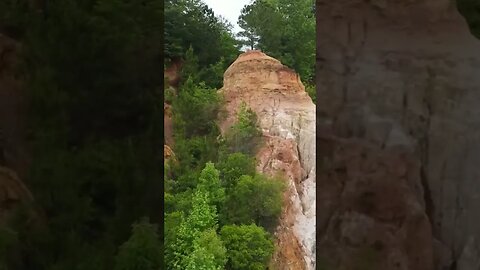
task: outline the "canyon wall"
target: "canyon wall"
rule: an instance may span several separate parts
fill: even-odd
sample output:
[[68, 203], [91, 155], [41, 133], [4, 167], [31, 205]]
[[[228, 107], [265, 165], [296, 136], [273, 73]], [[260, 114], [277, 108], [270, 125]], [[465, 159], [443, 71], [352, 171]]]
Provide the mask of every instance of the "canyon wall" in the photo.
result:
[[447, 0], [339, 0], [335, 1], [317, 0], [317, 133], [321, 163], [319, 167], [319, 222], [318, 226], [319, 258], [325, 257], [325, 264], [337, 269], [348, 269], [351, 264], [361, 261], [371, 265], [372, 269], [451, 269], [464, 270], [479, 269], [480, 261], [480, 184], [478, 163], [480, 159], [480, 76], [480, 42], [472, 36], [464, 19], [457, 10], [454, 2]]
[[305, 90], [298, 75], [275, 59], [259, 51], [248, 51], [241, 55], [226, 71], [224, 75], [224, 86], [219, 91], [224, 98], [227, 115], [219, 125], [223, 133], [236, 121], [236, 115], [241, 103], [244, 102], [257, 114], [259, 125], [263, 132], [264, 144], [257, 154], [257, 170], [268, 175], [272, 175], [281, 172], [285, 175], [288, 187], [284, 195], [284, 204], [278, 227], [275, 232], [276, 242], [276, 249], [271, 262], [273, 269], [293, 269], [297, 270], [308, 269], [315, 269], [315, 189], [316, 185], [315, 132], [315, 106]]

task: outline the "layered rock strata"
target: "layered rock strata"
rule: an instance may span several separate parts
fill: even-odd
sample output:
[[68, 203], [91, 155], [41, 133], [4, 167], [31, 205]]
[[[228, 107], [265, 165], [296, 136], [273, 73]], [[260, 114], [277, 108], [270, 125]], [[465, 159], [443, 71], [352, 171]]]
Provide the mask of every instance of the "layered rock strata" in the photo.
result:
[[[447, 269], [467, 270], [480, 268], [480, 186], [479, 182], [480, 140], [479, 132], [480, 118], [480, 76], [480, 42], [472, 36], [465, 21], [456, 8], [454, 0], [421, 0], [417, 1], [397, 0], [341, 0], [335, 1], [317, 0], [317, 42], [318, 136], [328, 133], [337, 140], [336, 145], [352, 155], [357, 155], [356, 144], [366, 148], [365, 156], [380, 155], [384, 158], [364, 165], [384, 168], [397, 155], [390, 149], [401, 148], [412, 162], [418, 162], [417, 168], [412, 167], [410, 176], [393, 175], [386, 173], [382, 176], [370, 175], [379, 173], [367, 168], [355, 169], [353, 174], [347, 167], [344, 178], [345, 188], [361, 180], [363, 184], [356, 190], [336, 191], [336, 176], [327, 176], [331, 169], [319, 167], [319, 191], [333, 190], [320, 198], [319, 205], [331, 205], [331, 210], [320, 210], [319, 240], [329, 243], [341, 240], [342, 248], [331, 252], [329, 257], [338, 260], [359, 249], [356, 241], [346, 240], [352, 231], [351, 226], [368, 234], [367, 244], [377, 238], [369, 234], [381, 233], [390, 219], [384, 220], [377, 216], [378, 207], [393, 204], [404, 210], [390, 210], [402, 214], [402, 223], [390, 228], [397, 234], [383, 235], [382, 239], [391, 238], [380, 253], [391, 250], [399, 260], [380, 255], [378, 262], [386, 269]], [[352, 204], [349, 198], [362, 195], [366, 186], [375, 194], [388, 194], [395, 189], [392, 201], [385, 202], [379, 195], [373, 195], [374, 213], [345, 210], [346, 205], [358, 207], [357, 203]], [[416, 243], [415, 251], [425, 255], [421, 260], [425, 263], [419, 264], [408, 243]], [[410, 231], [412, 219], [419, 223], [421, 235]], [[433, 237], [429, 236], [427, 222], [421, 211], [426, 214], [431, 225]], [[341, 224], [335, 225], [341, 213], [348, 213]], [[323, 158], [328, 162], [333, 162], [334, 156], [325, 153]], [[339, 269], [348, 269], [347, 263], [338, 263]], [[410, 188], [400, 186], [410, 183]]]

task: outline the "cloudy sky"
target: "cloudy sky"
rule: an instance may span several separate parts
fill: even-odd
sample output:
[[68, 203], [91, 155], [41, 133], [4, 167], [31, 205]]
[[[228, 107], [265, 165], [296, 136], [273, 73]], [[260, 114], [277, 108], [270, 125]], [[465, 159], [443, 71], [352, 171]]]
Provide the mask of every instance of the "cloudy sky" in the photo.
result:
[[245, 5], [249, 4], [251, 0], [203, 0], [214, 12], [217, 16], [220, 15], [226, 18], [234, 27], [234, 32], [237, 33], [241, 30], [240, 29], [237, 24], [237, 21], [240, 14], [241, 10]]

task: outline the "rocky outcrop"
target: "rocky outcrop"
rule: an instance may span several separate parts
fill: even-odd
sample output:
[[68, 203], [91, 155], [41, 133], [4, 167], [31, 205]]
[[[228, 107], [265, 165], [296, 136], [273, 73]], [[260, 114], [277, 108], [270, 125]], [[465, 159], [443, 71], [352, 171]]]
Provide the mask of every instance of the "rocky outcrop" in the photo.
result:
[[168, 145], [164, 145], [164, 160], [174, 159], [175, 161], [175, 155], [173, 151]]
[[[480, 121], [479, 93], [480, 81], [480, 43], [470, 33], [465, 21], [458, 12], [452, 0], [422, 0], [418, 1], [396, 0], [341, 0], [335, 1], [317, 0], [317, 77], [318, 100], [317, 135], [330, 134], [336, 141], [335, 145], [356, 156], [355, 144], [364, 149], [366, 158], [379, 154], [383, 159], [370, 161], [372, 168], [383, 168], [399, 155], [391, 149], [401, 148], [409, 163], [418, 163], [417, 167], [409, 167], [410, 176], [393, 175], [385, 170], [381, 176], [367, 168], [346, 170], [342, 181], [349, 184], [339, 191], [335, 174], [329, 176], [331, 167], [319, 167], [319, 191], [329, 189], [332, 193], [319, 198], [319, 205], [328, 205], [333, 209], [320, 210], [319, 242], [323, 243], [319, 250], [325, 250], [331, 245], [337, 247], [327, 254], [330, 259], [337, 261], [359, 249], [357, 241], [349, 238], [352, 232], [367, 234], [367, 244], [377, 238], [371, 235], [382, 232], [393, 217], [387, 218], [387, 224], [377, 208], [385, 203], [403, 211], [401, 220], [408, 223], [390, 227], [395, 234], [384, 234], [379, 238], [388, 239], [377, 262], [385, 269], [443, 269], [456, 266], [457, 270], [478, 269], [480, 253], [480, 213], [477, 209], [480, 204], [479, 178], [480, 144], [478, 128]], [[373, 213], [345, 210], [346, 205], [359, 207], [356, 202], [351, 205], [351, 199], [363, 194], [367, 185], [375, 205]], [[421, 242], [412, 249], [423, 254], [422, 264], [416, 263], [416, 255], [412, 255], [410, 244]], [[423, 234], [412, 231], [412, 222], [417, 222]], [[360, 180], [363, 184], [356, 190], [346, 189]], [[324, 153], [325, 162], [334, 162], [334, 156]], [[392, 199], [385, 201], [377, 194], [391, 194]], [[395, 255], [397, 259], [391, 261], [383, 252]], [[341, 267], [333, 269], [348, 269], [348, 260]], [[428, 235], [430, 222], [434, 238]], [[390, 268], [392, 261], [400, 262]], [[398, 166], [406, 166], [403, 160]], [[356, 163], [362, 158], [354, 157]]]
[[271, 175], [279, 173], [283, 173], [288, 183], [288, 187], [284, 197], [284, 207], [276, 233], [276, 249], [272, 262], [274, 269], [314, 269], [315, 265], [315, 107], [311, 99], [307, 94], [303, 85], [298, 75], [275, 59], [270, 57], [259, 51], [248, 51], [239, 57], [227, 70], [224, 75], [224, 85], [220, 92], [224, 98], [227, 115], [220, 125], [222, 132], [226, 131], [236, 120], [236, 115], [241, 103], [245, 102], [257, 115], [265, 140], [265, 145], [257, 153], [258, 171]]

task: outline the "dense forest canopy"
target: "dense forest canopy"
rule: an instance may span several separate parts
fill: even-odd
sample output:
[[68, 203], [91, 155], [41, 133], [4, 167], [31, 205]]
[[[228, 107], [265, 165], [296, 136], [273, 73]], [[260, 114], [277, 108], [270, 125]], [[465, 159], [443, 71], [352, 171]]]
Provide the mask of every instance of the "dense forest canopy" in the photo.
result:
[[315, 57], [315, 23], [314, 2], [310, 0], [291, 1], [283, 0], [255, 0], [242, 9], [238, 24], [244, 30], [239, 33], [239, 36], [244, 38], [244, 44], [252, 49], [256, 47], [271, 56], [278, 59], [284, 64], [292, 68], [301, 75], [302, 80], [309, 83], [314, 81]]
[[10, 239], [5, 243], [9, 256], [1, 256], [0, 268], [12, 270], [33, 269], [139, 269], [143, 260], [151, 261], [150, 269], [158, 269], [162, 257], [161, 244], [158, 238], [158, 226], [161, 222], [162, 188], [162, 96], [163, 79], [161, 75], [163, 51], [162, 38], [163, 0], [133, 1], [107, 0], [57, 0], [43, 1], [8, 0], [0, 2], [0, 30], [21, 43], [22, 78], [29, 103], [27, 122], [32, 163], [24, 180], [35, 198], [35, 208], [44, 214], [46, 226], [32, 226], [21, 212], [0, 231], [0, 239]]

